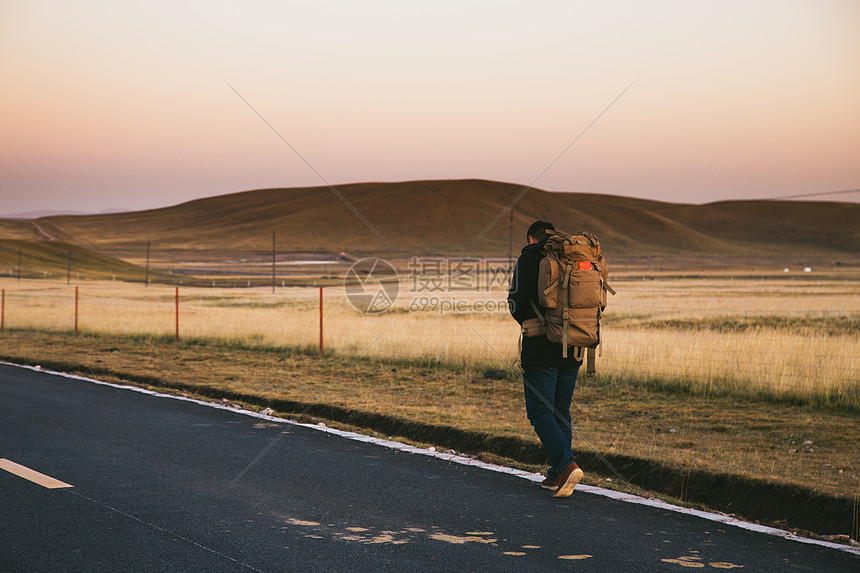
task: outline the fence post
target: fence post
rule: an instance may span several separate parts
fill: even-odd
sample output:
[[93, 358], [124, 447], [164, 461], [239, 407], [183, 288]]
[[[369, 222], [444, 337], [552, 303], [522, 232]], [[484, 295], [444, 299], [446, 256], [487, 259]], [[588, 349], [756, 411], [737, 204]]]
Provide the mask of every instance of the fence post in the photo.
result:
[[79, 288], [77, 285], [75, 288], [75, 310], [74, 333], [78, 334], [79, 330], [78, 325], [79, 327]]
[[179, 316], [179, 287], [175, 287], [175, 341], [179, 341], [180, 337]]
[[319, 287], [319, 338], [320, 356], [323, 356], [323, 292], [323, 287]]
[[0, 331], [3, 331], [5, 328], [5, 289], [2, 289], [2, 296], [0, 296]]

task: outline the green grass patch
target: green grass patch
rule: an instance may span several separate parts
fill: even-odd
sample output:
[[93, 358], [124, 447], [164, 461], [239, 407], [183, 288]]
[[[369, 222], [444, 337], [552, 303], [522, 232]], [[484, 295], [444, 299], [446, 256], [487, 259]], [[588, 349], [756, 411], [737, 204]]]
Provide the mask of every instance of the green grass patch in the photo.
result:
[[767, 330], [789, 332], [805, 335], [858, 335], [860, 331], [860, 314], [848, 314], [840, 316], [817, 316], [813, 315], [795, 316], [769, 315], [741, 316], [721, 316], [697, 319], [656, 319], [648, 315], [617, 315], [609, 314], [602, 319], [604, 324], [627, 329], [650, 329], [680, 331], [712, 331], [724, 333], [746, 333]]

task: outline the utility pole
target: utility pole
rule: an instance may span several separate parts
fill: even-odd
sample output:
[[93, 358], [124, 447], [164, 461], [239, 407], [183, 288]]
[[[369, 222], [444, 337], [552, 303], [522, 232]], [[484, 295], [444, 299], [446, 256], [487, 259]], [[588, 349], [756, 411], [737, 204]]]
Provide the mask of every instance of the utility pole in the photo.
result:
[[276, 234], [274, 230], [272, 233], [272, 293], [275, 294], [276, 274]]

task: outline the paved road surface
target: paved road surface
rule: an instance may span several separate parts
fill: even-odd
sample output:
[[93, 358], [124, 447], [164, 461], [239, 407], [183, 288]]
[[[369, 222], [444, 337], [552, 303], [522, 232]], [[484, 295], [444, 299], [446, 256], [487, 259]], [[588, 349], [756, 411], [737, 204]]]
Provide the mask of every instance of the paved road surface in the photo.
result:
[[560, 571], [673, 571], [740, 568], [745, 571], [860, 571], [860, 556], [750, 531], [690, 516], [578, 492], [566, 500], [557, 500], [529, 480], [351, 440], [298, 425], [278, 424], [234, 412], [9, 366], [0, 366], [0, 458], [74, 486], [50, 489], [7, 471], [0, 471], [0, 571]]

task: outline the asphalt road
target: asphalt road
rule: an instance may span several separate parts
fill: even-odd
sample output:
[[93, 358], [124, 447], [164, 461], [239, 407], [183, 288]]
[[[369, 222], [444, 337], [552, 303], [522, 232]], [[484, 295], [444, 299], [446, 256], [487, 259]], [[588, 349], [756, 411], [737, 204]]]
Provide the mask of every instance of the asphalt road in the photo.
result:
[[303, 426], [277, 423], [231, 411], [8, 366], [0, 366], [0, 457], [74, 486], [50, 489], [7, 471], [0, 471], [0, 571], [560, 571], [681, 571], [689, 568], [755, 571], [860, 571], [860, 557], [850, 553], [737, 528], [687, 515], [579, 492], [561, 501], [529, 480], [348, 439]]

